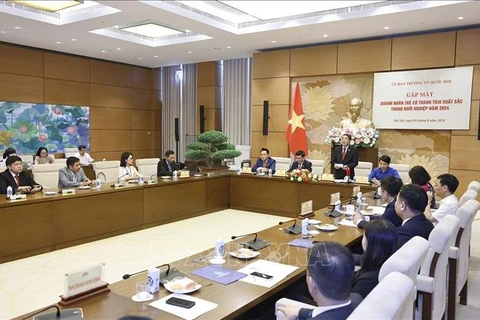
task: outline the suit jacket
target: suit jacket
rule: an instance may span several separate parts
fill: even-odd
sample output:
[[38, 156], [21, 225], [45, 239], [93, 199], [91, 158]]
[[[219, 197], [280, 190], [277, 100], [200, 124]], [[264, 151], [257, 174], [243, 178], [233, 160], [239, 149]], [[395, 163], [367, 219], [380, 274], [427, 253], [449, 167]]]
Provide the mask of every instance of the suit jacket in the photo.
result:
[[402, 246], [407, 242], [414, 236], [420, 236], [428, 240], [429, 234], [433, 230], [434, 226], [431, 221], [429, 221], [423, 213], [409, 219], [408, 221], [397, 229], [398, 233], [398, 249]]
[[[10, 172], [8, 168], [4, 172], [0, 173], [0, 194], [6, 194], [8, 186], [12, 186], [13, 194], [15, 194], [18, 187], [19, 187], [16, 182], [14, 178]], [[29, 186], [33, 188], [35, 185], [39, 185], [39, 184], [35, 182], [29, 174], [23, 171], [19, 173], [20, 186]]]
[[[274, 174], [276, 170], [276, 160], [275, 160], [270, 157], [268, 157], [266, 163], [266, 168], [272, 170], [272, 174]], [[262, 168], [263, 168], [263, 161], [260, 159], [262, 158], [258, 158], [255, 164], [252, 168], [252, 172], [256, 172], [259, 167]]]
[[[332, 158], [332, 164], [340, 164], [347, 165], [350, 169], [351, 173], [350, 174], [350, 178], [353, 178], [355, 175], [354, 169], [358, 164], [358, 150], [354, 147], [348, 145], [347, 151], [343, 160], [342, 159], [342, 146], [337, 146], [334, 150]], [[346, 175], [346, 171], [342, 169], [335, 169], [334, 175], [335, 179], [343, 179]]]
[[[309, 170], [311, 173], [312, 169], [312, 163], [307, 160], [304, 159], [303, 163], [302, 168], [303, 169]], [[298, 169], [298, 165], [300, 165], [295, 161], [294, 161], [290, 168], [287, 172], [289, 172], [293, 170]]]
[[[385, 219], [389, 221], [397, 228], [401, 226], [403, 221], [396, 213], [395, 209], [395, 205], [396, 199], [395, 199], [389, 203], [386, 207], [385, 211], [382, 215], [378, 217], [374, 216], [371, 217], [371, 219], [376, 219], [380, 218]], [[358, 227], [362, 229], [366, 228], [365, 227], [368, 222], [367, 222], [363, 220], [358, 223]]]
[[166, 159], [164, 158], [159, 161], [157, 165], [157, 176], [171, 176], [173, 175], [173, 171], [178, 170], [177, 164], [175, 162], [169, 165], [171, 166], [171, 171], [169, 171], [168, 165]]
[[352, 303], [355, 309], [363, 299], [375, 288], [378, 283], [378, 277], [380, 269], [376, 270], [373, 270], [362, 273], [354, 279], [350, 295]]
[[308, 309], [304, 308], [300, 309], [298, 317], [299, 320], [344, 320], [353, 312], [354, 308], [351, 302], [350, 304], [342, 307], [329, 310], [322, 313], [313, 318], [312, 317], [312, 309]]
[[75, 176], [71, 170], [70, 170], [67, 166], [59, 170], [59, 173], [58, 188], [62, 188], [77, 187], [81, 184], [80, 183], [88, 179], [84, 173], [83, 168], [79, 168], [81, 169], [76, 173], [76, 178], [75, 180]]

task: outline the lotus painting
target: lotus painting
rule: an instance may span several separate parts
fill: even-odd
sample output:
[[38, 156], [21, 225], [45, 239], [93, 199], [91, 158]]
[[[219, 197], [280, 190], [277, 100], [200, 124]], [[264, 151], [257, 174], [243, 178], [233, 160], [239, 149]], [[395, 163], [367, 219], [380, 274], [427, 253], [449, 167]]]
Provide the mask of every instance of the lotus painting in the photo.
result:
[[71, 148], [83, 144], [89, 149], [90, 133], [89, 126], [89, 108], [81, 106], [53, 105], [37, 103], [29, 103], [0, 101], [0, 150], [10, 147], [15, 148], [18, 154], [34, 154], [38, 148], [44, 146], [52, 153], [64, 152], [64, 148]]

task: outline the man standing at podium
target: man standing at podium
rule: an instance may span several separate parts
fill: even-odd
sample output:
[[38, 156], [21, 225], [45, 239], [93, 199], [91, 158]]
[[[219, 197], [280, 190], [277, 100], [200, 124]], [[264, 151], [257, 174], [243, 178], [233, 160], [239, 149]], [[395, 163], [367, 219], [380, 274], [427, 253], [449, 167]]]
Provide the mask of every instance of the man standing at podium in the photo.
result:
[[358, 164], [358, 150], [354, 147], [350, 145], [351, 137], [349, 134], [343, 134], [341, 140], [341, 146], [336, 147], [333, 153], [332, 160], [335, 169], [334, 174], [334, 179], [344, 179], [345, 176], [349, 176], [350, 179], [353, 179], [355, 175], [354, 169]]

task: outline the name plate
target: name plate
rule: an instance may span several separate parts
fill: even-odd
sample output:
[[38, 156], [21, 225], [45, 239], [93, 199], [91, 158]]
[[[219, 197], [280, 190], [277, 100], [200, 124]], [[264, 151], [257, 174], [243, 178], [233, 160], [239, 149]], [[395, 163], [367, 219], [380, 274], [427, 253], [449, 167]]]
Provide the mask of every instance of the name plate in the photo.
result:
[[334, 178], [333, 174], [323, 174], [321, 180], [329, 181], [333, 181], [334, 179]]
[[66, 195], [75, 194], [75, 189], [62, 189], [61, 191], [62, 195]]
[[10, 195], [9, 200], [14, 201], [22, 200], [26, 200], [27, 198], [26, 194], [15, 194], [11, 196]]
[[313, 212], [313, 200], [308, 200], [310, 201], [302, 202], [301, 205], [301, 211], [300, 215], [302, 215], [302, 216]]
[[352, 197], [356, 197], [357, 195], [361, 190], [360, 186], [354, 186], [353, 189], [352, 193]]
[[248, 174], [252, 174], [251, 168], [249, 167], [243, 167], [242, 169], [242, 173]]
[[179, 176], [181, 178], [186, 178], [190, 177], [190, 172], [187, 170], [183, 170], [178, 172], [180, 173]]
[[285, 177], [286, 173], [286, 171], [284, 170], [276, 170], [275, 174], [274, 175], [274, 176]]
[[65, 274], [65, 294], [61, 297], [67, 298], [105, 285], [104, 276], [104, 264], [102, 263], [97, 265], [91, 266], [85, 269], [70, 273]]
[[330, 204], [333, 205], [339, 201], [340, 201], [340, 192], [336, 192], [338, 193], [332, 193], [331, 196]]
[[121, 183], [116, 183], [112, 186], [115, 188], [121, 188], [125, 187], [125, 185]]
[[369, 184], [368, 177], [364, 176], [356, 176], [355, 178], [355, 182], [357, 183], [364, 184]]

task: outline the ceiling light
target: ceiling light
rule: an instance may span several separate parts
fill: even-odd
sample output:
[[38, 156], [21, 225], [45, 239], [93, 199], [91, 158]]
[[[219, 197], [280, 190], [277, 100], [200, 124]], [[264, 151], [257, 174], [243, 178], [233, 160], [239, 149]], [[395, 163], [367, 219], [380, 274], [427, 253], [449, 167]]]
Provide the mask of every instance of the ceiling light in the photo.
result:
[[273, 44], [277, 42], [276, 40], [272, 40], [271, 43], [273, 43]]
[[119, 51], [122, 49], [120, 48], [115, 49], [118, 51]]
[[55, 42], [58, 44], [61, 44], [61, 42], [59, 41]]
[[466, 19], [462, 16], [460, 16], [456, 19], [461, 20]]
[[146, 24], [129, 27], [121, 28], [121, 30], [153, 38], [181, 34], [184, 32], [178, 30], [167, 27], [162, 26], [158, 24], [152, 23], [148, 23]]
[[237, 10], [259, 19], [264, 20], [286, 17], [310, 13], [346, 8], [353, 6], [358, 6], [378, 2], [380, 1], [276, 1], [272, 7], [272, 1], [240, 1], [237, 0], [233, 1], [218, 1]]
[[383, 29], [386, 30], [390, 29], [390, 27], [388, 26], [384, 26]]
[[328, 36], [328, 34], [324, 34], [323, 37], [323, 38], [327, 38]]
[[5, 34], [6, 34], [6, 31], [1, 31], [0, 33]]
[[72, 38], [71, 41], [76, 41], [76, 39], [74, 38]]
[[41, 10], [50, 12], [54, 12], [58, 11], [74, 6], [78, 5], [83, 3], [83, 0], [60, 1], [22, 1], [12, 0], [11, 2], [20, 4], [29, 7]]
[[157, 58], [160, 56], [156, 55], [153, 57]]
[[193, 51], [188, 51], [189, 54], [193, 53], [191, 52]]
[[14, 28], [18, 30], [22, 28], [17, 26], [15, 27]]
[[225, 48], [230, 49], [231, 49], [231, 46], [228, 46]]
[[103, 50], [100, 52], [104, 53], [107, 51]]
[[144, 58], [140, 57], [139, 56], [139, 60], [142, 60]]

